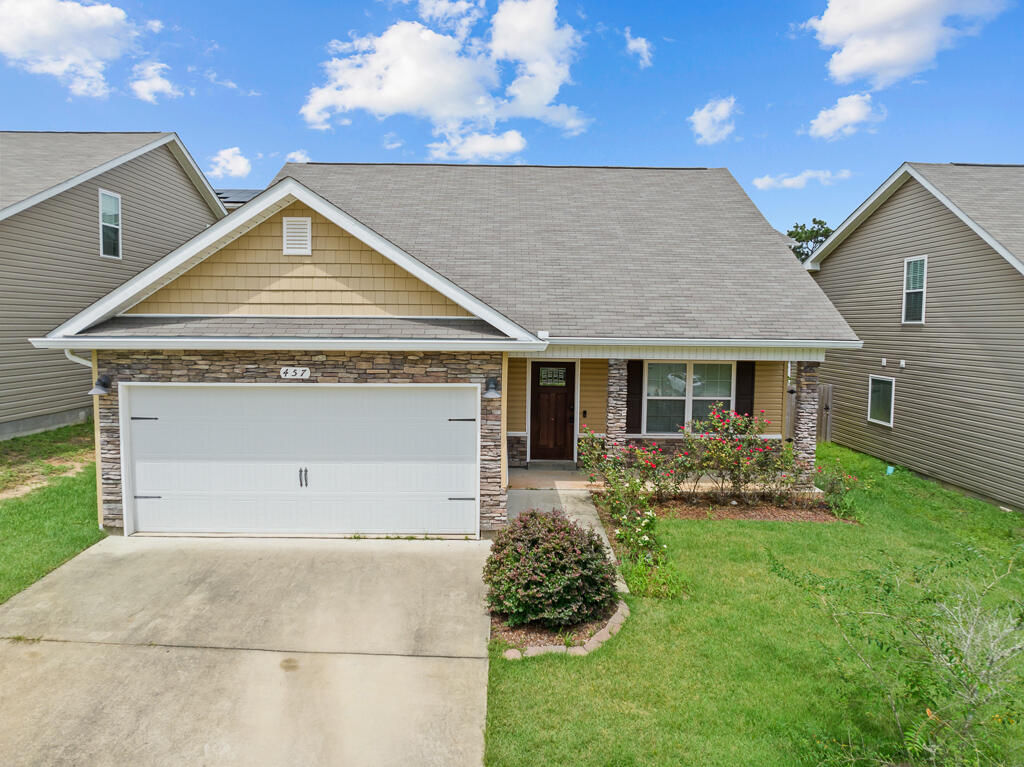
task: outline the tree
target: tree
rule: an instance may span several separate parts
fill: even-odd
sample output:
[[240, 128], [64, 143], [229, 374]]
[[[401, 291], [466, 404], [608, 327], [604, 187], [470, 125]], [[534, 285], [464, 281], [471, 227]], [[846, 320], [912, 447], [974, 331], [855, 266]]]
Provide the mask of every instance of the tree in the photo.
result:
[[821, 244], [833, 233], [833, 229], [829, 227], [825, 221], [814, 217], [810, 226], [804, 224], [796, 223], [786, 234], [797, 243], [790, 246], [795, 255], [801, 262], [806, 261]]

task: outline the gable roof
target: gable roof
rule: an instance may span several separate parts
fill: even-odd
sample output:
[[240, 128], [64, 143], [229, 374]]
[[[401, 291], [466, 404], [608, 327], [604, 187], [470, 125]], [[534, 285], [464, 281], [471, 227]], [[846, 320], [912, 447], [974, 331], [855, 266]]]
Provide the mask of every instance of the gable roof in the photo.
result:
[[171, 132], [98, 132], [94, 133], [1, 131], [0, 136], [0, 221], [165, 144], [189, 176], [213, 211], [220, 217], [227, 213], [216, 194], [175, 133]]
[[531, 332], [547, 331], [553, 339], [738, 339], [757, 340], [809, 339], [857, 344], [857, 337], [726, 169], [286, 163], [275, 180], [294, 178], [390, 242]]
[[902, 165], [859, 207], [833, 233], [806, 262], [806, 269], [816, 271], [831, 252], [898, 189], [911, 178], [917, 181], [1019, 271], [1024, 275], [1024, 165], [993, 165], [958, 163], [907, 163]]
[[[90, 337], [80, 335], [93, 326], [111, 319], [153, 293], [277, 212], [298, 201], [306, 205], [412, 275], [502, 333], [500, 343], [518, 345], [524, 348], [542, 348], [546, 345], [529, 332], [385, 239], [294, 180], [287, 178], [276, 183], [244, 206], [205, 230], [48, 334], [45, 340], [48, 346], [70, 344], [68, 340], [77, 335], [77, 342], [90, 342]], [[255, 339], [250, 338], [242, 347], [254, 348]], [[419, 342], [430, 346], [436, 339], [429, 338]], [[333, 339], [338, 343], [350, 343], [352, 339]], [[461, 344], [445, 340], [455, 348]], [[185, 336], [177, 336], [175, 341], [180, 343]]]

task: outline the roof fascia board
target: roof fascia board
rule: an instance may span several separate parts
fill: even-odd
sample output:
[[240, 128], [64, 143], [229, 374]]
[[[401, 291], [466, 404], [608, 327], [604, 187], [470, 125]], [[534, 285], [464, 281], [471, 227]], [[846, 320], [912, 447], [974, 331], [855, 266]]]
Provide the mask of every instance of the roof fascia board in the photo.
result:
[[263, 220], [277, 210], [266, 211], [286, 199], [301, 201], [457, 304], [516, 340], [535, 341], [539, 340], [520, 326], [425, 265], [383, 237], [292, 178], [284, 178], [229, 216], [216, 223], [49, 334], [50, 337], [72, 335], [128, 309], [212, 253], [203, 252], [253, 220]]
[[640, 346], [735, 347], [796, 348], [815, 348], [858, 349], [863, 347], [862, 340], [782, 339], [723, 339], [649, 338], [605, 338], [583, 337], [552, 337], [547, 340], [552, 346], [561, 345], [594, 346]]
[[501, 341], [453, 340], [303, 338], [236, 338], [214, 337], [118, 337], [88, 336], [54, 337], [49, 336], [42, 338], [29, 338], [35, 348], [46, 349], [137, 349], [148, 350], [171, 349], [202, 350], [320, 350], [413, 351], [542, 351], [547, 348], [547, 342], [513, 340]]
[[840, 225], [804, 263], [805, 268], [809, 271], [819, 271], [820, 263], [850, 234], [879, 207], [900, 187], [909, 179], [909, 163], [904, 163], [890, 175], [882, 185], [849, 216]]
[[226, 216], [227, 212], [202, 173], [176, 135], [172, 133], [115, 158], [0, 210], [0, 220], [10, 217], [106, 172], [162, 146], [169, 144], [172, 152], [211, 208], [220, 217]]

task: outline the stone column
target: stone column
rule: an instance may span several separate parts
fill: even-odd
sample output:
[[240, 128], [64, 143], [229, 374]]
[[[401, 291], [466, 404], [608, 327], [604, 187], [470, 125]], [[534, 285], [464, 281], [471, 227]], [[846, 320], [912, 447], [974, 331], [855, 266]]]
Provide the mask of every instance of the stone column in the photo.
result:
[[623, 359], [609, 359], [608, 364], [607, 405], [606, 436], [605, 441], [607, 451], [619, 450], [625, 447], [627, 396], [627, 361]]
[[796, 390], [796, 400], [794, 418], [793, 446], [796, 460], [804, 467], [804, 482], [812, 483], [815, 464], [816, 440], [816, 432], [819, 398], [819, 362], [802, 362], [796, 362], [794, 386]]

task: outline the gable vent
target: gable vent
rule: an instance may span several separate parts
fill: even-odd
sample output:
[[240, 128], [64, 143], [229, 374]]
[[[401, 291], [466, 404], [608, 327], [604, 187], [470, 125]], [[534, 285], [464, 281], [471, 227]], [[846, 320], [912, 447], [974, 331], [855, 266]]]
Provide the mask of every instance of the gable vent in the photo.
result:
[[283, 217], [283, 255], [311, 255], [311, 219], [307, 217]]

